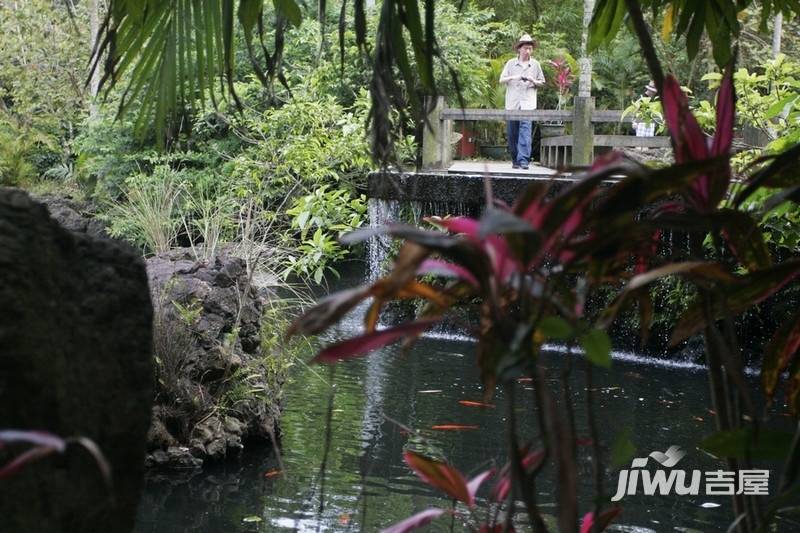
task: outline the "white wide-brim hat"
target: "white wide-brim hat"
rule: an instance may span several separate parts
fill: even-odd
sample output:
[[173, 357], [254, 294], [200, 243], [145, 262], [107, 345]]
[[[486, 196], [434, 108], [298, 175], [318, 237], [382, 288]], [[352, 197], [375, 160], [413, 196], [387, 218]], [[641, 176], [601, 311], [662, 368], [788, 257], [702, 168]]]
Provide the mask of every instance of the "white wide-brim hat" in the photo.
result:
[[519, 49], [519, 47], [525, 44], [529, 44], [535, 47], [536, 47], [536, 42], [529, 34], [525, 33], [520, 38], [516, 44], [514, 49]]

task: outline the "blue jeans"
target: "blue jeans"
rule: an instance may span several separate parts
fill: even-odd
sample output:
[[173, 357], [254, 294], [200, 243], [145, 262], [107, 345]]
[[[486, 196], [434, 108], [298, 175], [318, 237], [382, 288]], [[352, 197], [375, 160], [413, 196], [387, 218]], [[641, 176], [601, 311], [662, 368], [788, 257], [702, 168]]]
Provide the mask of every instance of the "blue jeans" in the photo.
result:
[[532, 121], [507, 121], [508, 148], [514, 164], [522, 166], [529, 164], [531, 152], [532, 125]]

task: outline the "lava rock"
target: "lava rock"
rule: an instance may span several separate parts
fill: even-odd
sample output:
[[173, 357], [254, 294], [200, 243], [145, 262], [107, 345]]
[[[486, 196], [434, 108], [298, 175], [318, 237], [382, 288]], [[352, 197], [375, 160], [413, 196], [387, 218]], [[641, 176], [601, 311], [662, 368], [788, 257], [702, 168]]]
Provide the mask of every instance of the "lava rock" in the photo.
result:
[[97, 218], [94, 205], [84, 202], [78, 202], [70, 198], [66, 198], [58, 196], [46, 195], [36, 199], [46, 206], [52, 218], [56, 220], [62, 227], [72, 232], [88, 234], [94, 237], [103, 238], [108, 237], [106, 225], [103, 221]]
[[[90, 232], [68, 232], [49, 216], [47, 209], [20, 190], [0, 188], [0, 418], [3, 428], [42, 430], [64, 437], [84, 437], [92, 440], [104, 454], [111, 468], [112, 484], [109, 488], [94, 458], [81, 445], [69, 444], [64, 453], [42, 458], [0, 482], [0, 527], [3, 531], [48, 532], [127, 532], [133, 528], [144, 472], [145, 445], [154, 391], [151, 340], [152, 308], [143, 261], [135, 250], [123, 243], [94, 237]], [[27, 450], [29, 446], [15, 445], [0, 449], [0, 465]], [[62, 218], [76, 223], [70, 213]]]
[[[209, 260], [196, 260], [190, 249], [179, 249], [147, 259], [147, 269], [156, 312], [154, 342], [159, 379], [156, 407], [153, 412], [155, 430], [151, 431], [150, 449], [152, 453], [176, 444], [197, 460], [220, 460], [243, 449], [243, 439], [254, 437], [266, 438], [273, 432], [278, 414], [279, 383], [272, 383], [263, 362], [265, 355], [261, 353], [261, 321], [264, 304], [263, 296], [249, 278], [244, 261], [224, 251]], [[154, 456], [150, 464], [183, 468], [195, 463], [173, 453], [175, 461], [159, 462]], [[261, 397], [243, 391], [265, 391]], [[237, 389], [245, 375], [247, 380], [246, 386]], [[216, 415], [221, 405], [226, 416]]]

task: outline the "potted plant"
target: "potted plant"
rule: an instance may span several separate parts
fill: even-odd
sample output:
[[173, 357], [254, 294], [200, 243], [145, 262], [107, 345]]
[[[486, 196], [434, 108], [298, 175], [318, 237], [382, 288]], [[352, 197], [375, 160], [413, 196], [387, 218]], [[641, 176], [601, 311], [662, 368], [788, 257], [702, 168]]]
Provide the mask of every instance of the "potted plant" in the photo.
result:
[[[555, 59], [547, 62], [552, 72], [552, 84], [557, 91], [557, 101], [556, 110], [560, 110], [565, 109], [575, 77], [572, 65], [575, 61], [567, 53]], [[553, 121], [555, 122], [542, 123], [540, 126], [542, 137], [549, 137], [565, 135], [565, 128], [562, 121]]]
[[641, 96], [623, 111], [621, 116], [621, 120], [632, 113], [634, 120], [634, 124], [654, 125], [654, 130], [655, 134], [661, 134], [664, 130], [664, 120], [661, 102], [657, 98], [646, 96]]

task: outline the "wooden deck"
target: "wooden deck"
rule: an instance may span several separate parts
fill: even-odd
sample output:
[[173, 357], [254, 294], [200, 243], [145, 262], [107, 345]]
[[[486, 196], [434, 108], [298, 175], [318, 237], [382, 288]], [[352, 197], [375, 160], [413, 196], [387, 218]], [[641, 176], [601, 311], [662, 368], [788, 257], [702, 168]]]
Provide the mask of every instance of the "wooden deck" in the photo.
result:
[[[453, 162], [446, 171], [449, 174], [487, 175], [492, 177], [507, 176], [512, 176], [516, 178], [539, 178], [558, 175], [556, 170], [536, 164], [531, 164], [528, 170], [520, 169], [513, 169], [511, 161], [491, 161], [469, 160], [458, 160]], [[561, 175], [566, 176], [570, 174], [566, 173]]]

